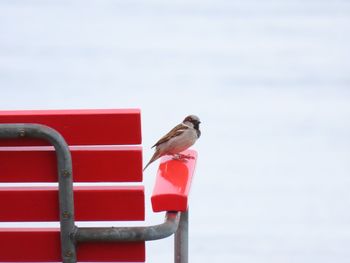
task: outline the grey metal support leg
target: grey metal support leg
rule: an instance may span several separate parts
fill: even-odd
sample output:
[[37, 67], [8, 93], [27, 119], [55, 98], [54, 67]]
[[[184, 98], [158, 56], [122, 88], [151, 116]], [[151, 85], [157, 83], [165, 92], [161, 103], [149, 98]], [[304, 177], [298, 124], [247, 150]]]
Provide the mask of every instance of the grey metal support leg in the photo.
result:
[[67, 144], [61, 134], [55, 130], [44, 125], [36, 124], [0, 124], [0, 138], [39, 138], [48, 141], [55, 149], [57, 158], [59, 189], [60, 224], [62, 259], [64, 263], [76, 263], [76, 251], [74, 241], [71, 237], [71, 233], [75, 232], [74, 213], [73, 188], [72, 171], [72, 164], [71, 155]]
[[181, 213], [179, 226], [175, 234], [174, 240], [175, 242], [175, 254], [174, 252], [175, 257], [174, 262], [177, 263], [188, 263], [188, 244], [189, 222], [188, 218], [189, 214], [188, 210], [185, 212]]

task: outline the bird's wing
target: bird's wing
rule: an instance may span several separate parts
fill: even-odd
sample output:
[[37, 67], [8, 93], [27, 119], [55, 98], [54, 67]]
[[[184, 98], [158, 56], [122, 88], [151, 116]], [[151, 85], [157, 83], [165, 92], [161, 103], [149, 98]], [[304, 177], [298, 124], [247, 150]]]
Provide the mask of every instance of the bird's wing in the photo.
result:
[[189, 126], [185, 125], [182, 123], [175, 127], [158, 141], [152, 146], [152, 148], [157, 146], [171, 139], [172, 138], [177, 136], [181, 134], [187, 129], [189, 129]]

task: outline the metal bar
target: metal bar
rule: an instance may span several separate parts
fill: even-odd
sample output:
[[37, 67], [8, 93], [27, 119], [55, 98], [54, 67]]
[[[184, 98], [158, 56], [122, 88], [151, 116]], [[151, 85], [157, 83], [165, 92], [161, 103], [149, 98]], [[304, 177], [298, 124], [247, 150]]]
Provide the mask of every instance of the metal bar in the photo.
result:
[[143, 227], [107, 227], [109, 228], [100, 227], [96, 228], [82, 227], [77, 228], [75, 234], [74, 232], [73, 238], [78, 242], [87, 242], [98, 241], [102, 242], [129, 241], [147, 241], [161, 239], [165, 238], [175, 233], [178, 227], [180, 219], [180, 212], [167, 212], [164, 223], [158, 225]]
[[177, 263], [188, 263], [188, 235], [189, 231], [188, 216], [188, 210], [185, 212], [181, 213], [179, 226], [175, 234], [174, 239], [175, 250], [174, 257], [175, 255], [174, 262]]
[[67, 144], [62, 136], [58, 132], [51, 128], [43, 125], [35, 124], [0, 124], [0, 138], [38, 138], [43, 139], [51, 143], [54, 147], [56, 152], [58, 168], [59, 194], [60, 219], [61, 237], [61, 252], [63, 263], [76, 263], [76, 251], [74, 241], [71, 237], [71, 233], [75, 232], [74, 217], [73, 186], [72, 173], [72, 166], [71, 155]]

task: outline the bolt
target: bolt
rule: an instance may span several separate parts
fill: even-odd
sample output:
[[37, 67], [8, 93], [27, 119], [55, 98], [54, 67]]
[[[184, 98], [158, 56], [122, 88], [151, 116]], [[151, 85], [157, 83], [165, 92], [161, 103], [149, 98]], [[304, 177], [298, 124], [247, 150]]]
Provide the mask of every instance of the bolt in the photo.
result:
[[66, 257], [72, 257], [73, 255], [74, 254], [70, 251], [67, 251], [65, 254]]
[[19, 137], [24, 137], [25, 135], [25, 130], [19, 130]]
[[70, 174], [70, 172], [66, 170], [63, 170], [62, 173], [64, 177], [68, 177]]
[[65, 212], [64, 211], [62, 215], [64, 219], [68, 219], [70, 217], [70, 213], [66, 211]]

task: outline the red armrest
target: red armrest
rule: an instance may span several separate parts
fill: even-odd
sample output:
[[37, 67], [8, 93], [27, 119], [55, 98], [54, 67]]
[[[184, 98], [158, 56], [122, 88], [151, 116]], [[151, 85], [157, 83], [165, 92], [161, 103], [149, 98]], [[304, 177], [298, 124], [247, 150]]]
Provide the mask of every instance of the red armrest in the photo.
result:
[[173, 160], [171, 156], [162, 157], [156, 179], [156, 182], [151, 199], [153, 210], [154, 212], [171, 211], [186, 211], [188, 207], [188, 199], [192, 180], [194, 173], [197, 157], [197, 152], [193, 150], [188, 150], [182, 153], [193, 157], [194, 158], [183, 160]]

